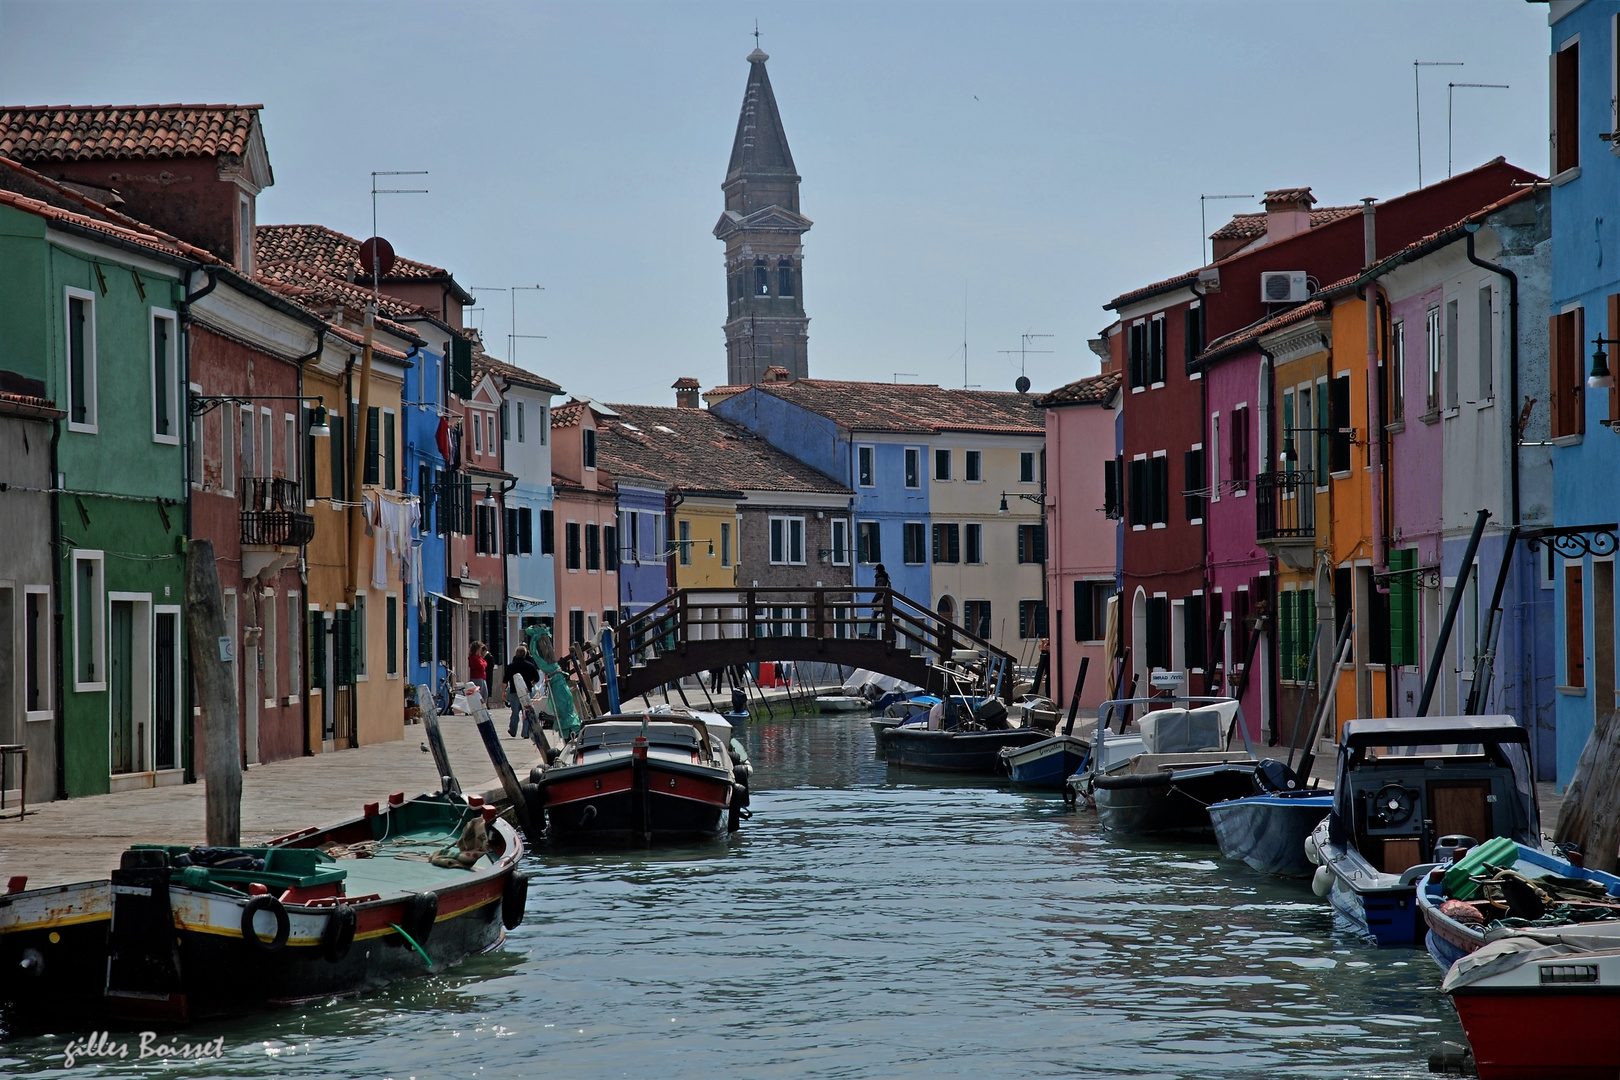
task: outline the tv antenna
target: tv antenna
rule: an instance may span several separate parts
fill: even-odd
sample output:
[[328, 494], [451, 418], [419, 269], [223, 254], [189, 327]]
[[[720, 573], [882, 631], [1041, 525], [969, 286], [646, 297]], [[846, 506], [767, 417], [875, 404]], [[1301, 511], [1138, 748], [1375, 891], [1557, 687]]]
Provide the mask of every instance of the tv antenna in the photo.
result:
[[1422, 154], [1420, 88], [1420, 68], [1430, 66], [1465, 66], [1464, 62], [1441, 62], [1414, 60], [1414, 95], [1417, 147], [1418, 188], [1422, 188]]
[[509, 326], [507, 362], [516, 366], [515, 342], [520, 339], [547, 340], [547, 335], [521, 334], [516, 332], [515, 309], [515, 300], [517, 291], [545, 291], [544, 286], [514, 286], [505, 287], [473, 287], [473, 291], [503, 291], [509, 293], [510, 303], [510, 322]]
[[997, 350], [1003, 354], [1016, 354], [1020, 356], [1021, 373], [1014, 385], [1019, 393], [1027, 393], [1031, 384], [1027, 376], [1025, 367], [1027, 355], [1036, 354], [1051, 354], [1054, 350], [1048, 349], [1036, 349], [1028, 347], [1032, 341], [1038, 339], [1049, 339], [1055, 336], [1048, 333], [1023, 333], [1021, 337], [1020, 349], [1015, 350], [1011, 349]]
[[1454, 90], [1458, 88], [1487, 88], [1508, 89], [1512, 88], [1507, 84], [1456, 83], [1451, 81], [1448, 85], [1448, 169], [1447, 173], [1448, 179], [1452, 174], [1452, 142], [1453, 120], [1453, 104]]
[[392, 246], [378, 235], [378, 196], [385, 194], [427, 194], [429, 189], [382, 189], [377, 186], [379, 176], [428, 175], [426, 170], [405, 171], [371, 171], [372, 237], [361, 244], [360, 262], [371, 278], [374, 308], [378, 305], [380, 298], [380, 286], [379, 279], [390, 271], [396, 260]]
[[1205, 255], [1205, 245], [1208, 239], [1206, 208], [1207, 201], [1238, 199], [1254, 199], [1254, 195], [1238, 195], [1216, 194], [1210, 195], [1200, 194], [1201, 230], [1200, 253], [1200, 265], [1206, 265], [1211, 257]]

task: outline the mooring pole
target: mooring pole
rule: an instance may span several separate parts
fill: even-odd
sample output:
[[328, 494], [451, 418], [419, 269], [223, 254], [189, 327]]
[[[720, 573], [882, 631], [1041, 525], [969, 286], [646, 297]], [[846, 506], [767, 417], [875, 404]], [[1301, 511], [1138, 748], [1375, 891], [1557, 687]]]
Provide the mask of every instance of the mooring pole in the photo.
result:
[[1491, 515], [1489, 510], [1482, 508], [1478, 513], [1475, 525], [1465, 550], [1457, 578], [1431, 659], [1416, 714], [1421, 717], [1426, 715], [1439, 675], [1442, 661], [1455, 621], [1456, 615], [1472, 569], [1473, 562], [1486, 522]]
[[187, 544], [185, 600], [190, 655], [204, 721], [206, 842], [213, 847], [236, 847], [240, 845], [240, 808], [243, 778], [235, 672], [234, 643], [225, 624], [221, 588], [211, 540], [190, 539]]

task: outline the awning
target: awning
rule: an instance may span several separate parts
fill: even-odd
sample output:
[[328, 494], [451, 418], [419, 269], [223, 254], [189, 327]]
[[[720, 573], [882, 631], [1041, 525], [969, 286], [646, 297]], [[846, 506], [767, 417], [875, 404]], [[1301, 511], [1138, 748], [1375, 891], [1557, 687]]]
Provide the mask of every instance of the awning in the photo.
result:
[[428, 595], [457, 606], [462, 606], [460, 601], [450, 597], [442, 593], [429, 591], [427, 594]]
[[539, 599], [516, 594], [509, 593], [507, 597], [509, 606], [526, 607], [541, 606], [545, 605], [546, 601]]

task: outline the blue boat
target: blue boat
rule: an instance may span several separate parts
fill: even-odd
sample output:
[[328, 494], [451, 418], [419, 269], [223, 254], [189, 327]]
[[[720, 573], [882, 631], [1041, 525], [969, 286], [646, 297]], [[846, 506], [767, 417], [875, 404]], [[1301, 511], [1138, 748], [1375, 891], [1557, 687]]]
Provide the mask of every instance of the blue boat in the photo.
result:
[[1532, 846], [1540, 839], [1539, 813], [1535, 799], [1529, 732], [1508, 715], [1351, 720], [1345, 724], [1339, 748], [1332, 812], [1313, 831], [1309, 850], [1319, 862], [1312, 886], [1356, 932], [1382, 946], [1416, 947], [1423, 943], [1425, 927], [1416, 903], [1416, 884], [1450, 852], [1436, 852], [1443, 837], [1468, 836], [1482, 842], [1499, 836]]
[[1305, 843], [1312, 831], [1332, 810], [1332, 795], [1308, 789], [1269, 792], [1215, 803], [1208, 808], [1218, 845], [1226, 857], [1241, 860], [1257, 871], [1278, 876], [1306, 878], [1311, 876], [1315, 868], [1306, 856]]
[[1027, 746], [1006, 748], [1001, 751], [1001, 764], [1014, 784], [1062, 791], [1068, 778], [1082, 767], [1090, 750], [1090, 743], [1086, 740], [1067, 734], [1053, 736]]

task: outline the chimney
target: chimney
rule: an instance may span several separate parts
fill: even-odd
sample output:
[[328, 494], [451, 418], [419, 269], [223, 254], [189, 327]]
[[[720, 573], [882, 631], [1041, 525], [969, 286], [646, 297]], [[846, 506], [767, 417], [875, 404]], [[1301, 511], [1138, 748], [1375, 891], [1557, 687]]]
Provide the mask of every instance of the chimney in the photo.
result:
[[700, 384], [697, 379], [690, 377], [684, 377], [677, 379], [671, 386], [676, 392], [676, 408], [697, 409], [701, 407], [699, 401]]
[[1268, 191], [1263, 196], [1266, 218], [1266, 243], [1273, 243], [1310, 229], [1310, 207], [1316, 202], [1309, 187]]
[[761, 377], [761, 382], [766, 384], [777, 383], [790, 383], [795, 381], [791, 372], [786, 368], [775, 364], [766, 368]]

